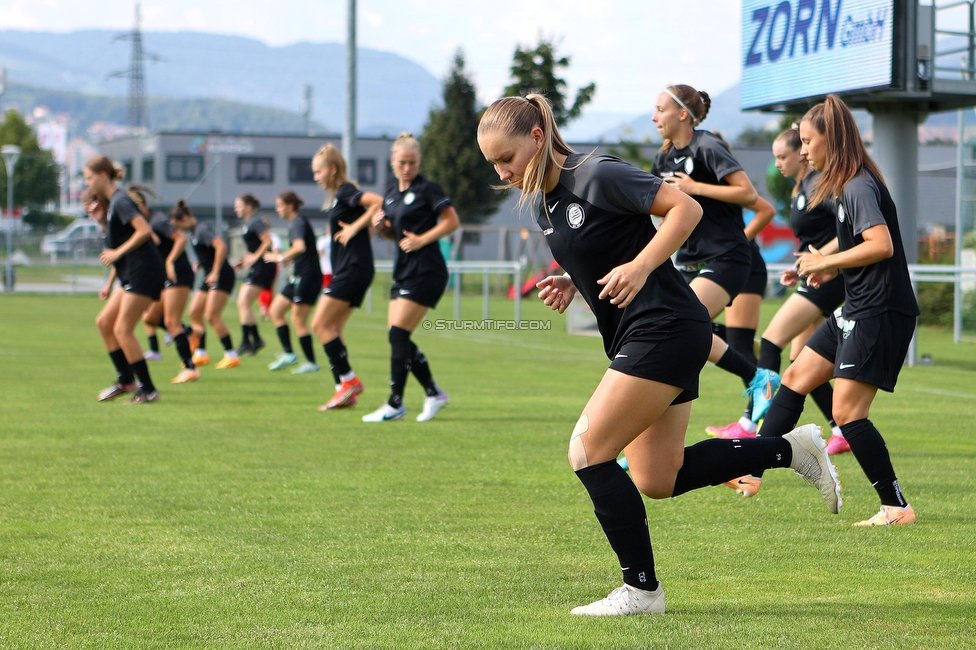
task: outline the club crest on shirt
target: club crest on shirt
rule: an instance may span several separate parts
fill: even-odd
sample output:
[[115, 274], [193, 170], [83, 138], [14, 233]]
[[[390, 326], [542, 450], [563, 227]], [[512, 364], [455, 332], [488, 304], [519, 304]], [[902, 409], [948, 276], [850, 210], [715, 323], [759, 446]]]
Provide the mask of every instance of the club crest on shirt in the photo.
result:
[[585, 218], [584, 212], [581, 206], [575, 203], [571, 203], [566, 209], [566, 218], [569, 225], [572, 229], [578, 229], [583, 225]]
[[411, 191], [405, 195], [403, 200], [405, 205], [410, 205], [416, 200], [416, 195]]
[[686, 174], [691, 175], [694, 170], [695, 166], [694, 164], [694, 160], [692, 156], [689, 156], [685, 159], [683, 167]]
[[801, 193], [797, 195], [796, 203], [798, 210], [804, 210], [806, 205], [806, 198], [804, 194]]
[[837, 218], [840, 223], [844, 223], [846, 218], [846, 213], [843, 204], [839, 204], [837, 207]]

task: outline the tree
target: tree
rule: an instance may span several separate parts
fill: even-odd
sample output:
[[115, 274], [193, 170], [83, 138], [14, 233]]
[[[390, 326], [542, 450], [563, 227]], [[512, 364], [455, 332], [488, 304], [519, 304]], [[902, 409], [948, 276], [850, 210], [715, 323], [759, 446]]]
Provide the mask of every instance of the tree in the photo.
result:
[[567, 108], [567, 81], [556, 76], [559, 70], [570, 66], [570, 58], [566, 56], [557, 59], [556, 46], [551, 39], [545, 39], [540, 36], [539, 44], [533, 49], [522, 49], [521, 45], [516, 48], [511, 69], [513, 83], [504, 90], [505, 96], [518, 96], [530, 93], [539, 93], [545, 95], [552, 105], [556, 124], [561, 127], [580, 116], [585, 105], [591, 102], [596, 90], [596, 84], [592, 83], [578, 90], [571, 107]]
[[[20, 147], [22, 151], [14, 170], [14, 206], [25, 206], [36, 211], [59, 196], [58, 169], [50, 152], [41, 150], [33, 131], [20, 114], [13, 110], [8, 110], [3, 121], [0, 125], [0, 145], [14, 144]], [[6, 210], [7, 192], [7, 173], [5, 169], [0, 175], [0, 202]]]
[[460, 48], [455, 54], [452, 68], [444, 84], [444, 108], [431, 110], [426, 124], [419, 140], [422, 148], [422, 165], [425, 175], [440, 184], [451, 199], [463, 224], [479, 224], [495, 213], [505, 197], [503, 192], [491, 188], [499, 183], [499, 179], [482, 154], [477, 141], [477, 129], [481, 114], [476, 105], [476, 89], [465, 73], [463, 52]]
[[[648, 149], [654, 146], [651, 142], [649, 138], [644, 138], [643, 142], [639, 142], [623, 138], [617, 144], [608, 146], [607, 151], [611, 155], [616, 156], [646, 171], [650, 172], [654, 162], [654, 153], [652, 152], [649, 157], [646, 153]], [[629, 128], [624, 135], [629, 135]]]
[[[783, 176], [772, 162], [766, 176], [766, 187], [776, 206], [779, 214], [788, 221], [790, 217], [790, 207], [793, 189], [795, 182], [790, 178]], [[778, 126], [780, 131], [772, 135], [771, 143], [778, 133], [790, 128], [803, 116], [792, 113], [786, 113], [781, 116]]]

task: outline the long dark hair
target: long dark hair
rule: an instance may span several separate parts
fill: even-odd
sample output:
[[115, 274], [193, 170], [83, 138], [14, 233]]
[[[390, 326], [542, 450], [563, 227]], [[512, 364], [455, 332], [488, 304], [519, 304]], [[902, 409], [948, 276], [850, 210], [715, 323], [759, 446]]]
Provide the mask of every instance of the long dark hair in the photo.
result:
[[802, 119], [809, 122], [814, 129], [825, 138], [825, 161], [816, 190], [811, 198], [811, 205], [816, 205], [829, 197], [839, 197], [847, 183], [864, 170], [870, 171], [884, 185], [884, 180], [879, 168], [869, 155], [862, 140], [853, 115], [847, 106], [838, 96], [831, 94], [826, 97], [825, 101], [816, 105], [807, 112]]

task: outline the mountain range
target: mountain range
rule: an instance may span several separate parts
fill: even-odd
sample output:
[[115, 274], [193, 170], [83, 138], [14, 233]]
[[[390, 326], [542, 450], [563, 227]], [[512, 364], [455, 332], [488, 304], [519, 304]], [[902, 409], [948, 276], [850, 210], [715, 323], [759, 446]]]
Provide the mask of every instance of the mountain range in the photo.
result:
[[[145, 71], [151, 130], [222, 130], [228, 132], [302, 132], [305, 124], [299, 114], [304, 83], [313, 86], [312, 130], [318, 133], [341, 133], [344, 110], [345, 45], [337, 43], [301, 43], [273, 47], [253, 38], [189, 32], [143, 32], [144, 49], [160, 61], [147, 63]], [[42, 104], [56, 113], [69, 113], [80, 131], [95, 121], [124, 123], [127, 80], [110, 76], [129, 67], [131, 43], [117, 38], [120, 33], [106, 30], [87, 30], [64, 33], [0, 30], [0, 65], [7, 68], [8, 89], [3, 104], [17, 103], [23, 111]], [[421, 132], [430, 109], [441, 102], [441, 81], [418, 63], [396, 54], [360, 47], [358, 65], [358, 132], [365, 136], [394, 136], [402, 131]], [[651, 119], [652, 105], [641, 115], [586, 111], [581, 118], [564, 129], [564, 135], [574, 142], [659, 141], [659, 137]], [[702, 127], [735, 139], [744, 129], [776, 126], [777, 115], [740, 112], [738, 84], [713, 94], [712, 108]], [[921, 139], [954, 137], [955, 114], [930, 116], [921, 129]], [[870, 116], [861, 110], [857, 121], [868, 138], [871, 127]]]

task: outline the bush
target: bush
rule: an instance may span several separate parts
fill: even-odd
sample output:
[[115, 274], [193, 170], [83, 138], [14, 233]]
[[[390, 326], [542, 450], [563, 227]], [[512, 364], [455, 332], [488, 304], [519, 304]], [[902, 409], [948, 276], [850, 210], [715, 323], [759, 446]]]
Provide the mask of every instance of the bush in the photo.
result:
[[74, 219], [75, 217], [37, 210], [30, 210], [23, 218], [24, 224], [34, 231], [42, 231], [53, 232], [67, 227]]
[[920, 319], [920, 324], [944, 327], [951, 327], [953, 323], [953, 306], [954, 292], [952, 283], [944, 283], [924, 282], [918, 284], [918, 301], [921, 314]]

